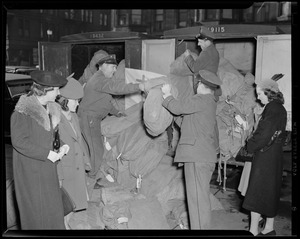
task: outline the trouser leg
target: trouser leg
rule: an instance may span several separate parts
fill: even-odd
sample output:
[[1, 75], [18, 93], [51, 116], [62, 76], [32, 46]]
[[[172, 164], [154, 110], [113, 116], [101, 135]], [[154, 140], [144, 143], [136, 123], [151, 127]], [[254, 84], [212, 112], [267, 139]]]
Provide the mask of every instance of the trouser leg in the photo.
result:
[[210, 229], [211, 217], [210, 191], [210, 182], [212, 174], [214, 170], [215, 164], [213, 163], [185, 163], [184, 167], [185, 173], [186, 190], [187, 194], [188, 209], [190, 221], [190, 229]]

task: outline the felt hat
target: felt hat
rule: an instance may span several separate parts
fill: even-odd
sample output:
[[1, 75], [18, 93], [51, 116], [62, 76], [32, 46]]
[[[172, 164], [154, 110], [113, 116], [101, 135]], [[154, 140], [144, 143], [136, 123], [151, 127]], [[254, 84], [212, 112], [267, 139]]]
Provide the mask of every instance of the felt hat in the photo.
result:
[[113, 64], [117, 65], [116, 56], [113, 54], [106, 56], [100, 59], [97, 64], [101, 65], [105, 63], [108, 64]]
[[200, 75], [202, 79], [201, 80], [202, 83], [211, 87], [212, 87], [216, 88], [222, 84], [222, 82], [218, 76], [214, 73], [207, 70], [201, 70], [199, 71], [199, 75]]
[[267, 89], [268, 89], [275, 92], [279, 92], [279, 90], [278, 83], [275, 81], [271, 79], [266, 79], [262, 80], [257, 83], [257, 87], [261, 88], [262, 90]]
[[197, 34], [196, 37], [198, 39], [203, 39], [207, 38], [207, 39], [211, 40], [215, 39], [215, 37], [214, 33], [210, 31], [207, 27], [203, 26], [201, 26], [200, 29], [198, 36]]
[[60, 95], [64, 97], [64, 98], [71, 99], [79, 99], [83, 97], [84, 95], [84, 93], [82, 85], [75, 79], [71, 77], [73, 74], [67, 78], [67, 82], [68, 81], [66, 85], [60, 89]]
[[31, 77], [34, 82], [40, 85], [54, 87], [60, 87], [64, 86], [67, 82], [66, 78], [58, 74], [52, 72], [39, 70], [34, 70], [36, 71], [32, 71], [30, 74]]

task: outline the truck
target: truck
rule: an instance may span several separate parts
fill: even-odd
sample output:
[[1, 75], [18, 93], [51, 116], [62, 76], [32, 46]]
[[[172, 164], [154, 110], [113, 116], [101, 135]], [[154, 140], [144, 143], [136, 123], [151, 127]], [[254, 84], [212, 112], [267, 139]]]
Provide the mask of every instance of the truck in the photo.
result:
[[[199, 55], [199, 48], [195, 39], [200, 30], [200, 26], [191, 27], [175, 29], [165, 31], [161, 37], [154, 37], [147, 34], [132, 32], [93, 32], [70, 35], [61, 37], [60, 42], [39, 42], [39, 64], [41, 70], [48, 70], [57, 72], [64, 76], [74, 73], [74, 78], [78, 79], [83, 73], [84, 69], [92, 57], [94, 52], [101, 49], [106, 51], [110, 54], [116, 54], [117, 62], [125, 58], [125, 64], [127, 68], [139, 69], [165, 75], [169, 74], [170, 64], [187, 49]], [[291, 59], [291, 25], [278, 26], [274, 25], [234, 24], [227, 25], [208, 25], [204, 26], [214, 33], [215, 37], [214, 43], [219, 53], [220, 57], [229, 61], [238, 71], [244, 75], [250, 73], [254, 75], [256, 83], [265, 78], [270, 78], [275, 74], [281, 74], [284, 76], [278, 82], [280, 88], [285, 98], [284, 106], [288, 114], [288, 121], [286, 129], [291, 136], [292, 124], [292, 97], [291, 68], [292, 64]], [[235, 165], [243, 165], [243, 163], [237, 162], [234, 157], [225, 157], [221, 161]]]

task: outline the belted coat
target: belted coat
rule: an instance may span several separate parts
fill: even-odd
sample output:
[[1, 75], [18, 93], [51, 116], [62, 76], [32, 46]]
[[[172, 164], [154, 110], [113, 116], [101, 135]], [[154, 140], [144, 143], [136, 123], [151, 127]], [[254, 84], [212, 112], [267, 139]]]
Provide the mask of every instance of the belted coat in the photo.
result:
[[[60, 138], [63, 143], [69, 145], [70, 148], [68, 154], [61, 159], [58, 164], [58, 175], [60, 180], [62, 180], [62, 185], [67, 191], [74, 202], [76, 207], [75, 210], [87, 209], [88, 205], [87, 191], [85, 170], [87, 163], [90, 163], [90, 159], [85, 147], [79, 124], [79, 121], [76, 113], [71, 113], [72, 115], [71, 121], [72, 127], [70, 123], [67, 119], [63, 113], [61, 116], [61, 121], [59, 127]], [[72, 125], [75, 129], [73, 131]]]
[[[257, 127], [252, 137], [248, 140], [246, 145], [249, 153], [254, 153], [250, 175], [248, 188], [246, 192], [243, 207], [248, 210], [256, 212], [269, 217], [275, 217], [278, 211], [278, 205], [279, 207], [282, 180], [283, 162], [283, 150], [284, 136], [287, 119], [287, 113], [283, 105], [277, 100], [273, 100], [266, 105], [263, 112]], [[261, 151], [269, 142], [276, 130], [281, 130], [283, 134], [279, 136], [282, 140], [276, 140], [266, 151], [262, 152]]]
[[183, 115], [183, 119], [181, 125], [181, 134], [176, 151], [174, 162], [217, 162], [215, 135], [216, 119], [216, 110], [217, 104], [214, 96], [209, 94], [205, 95], [198, 94], [180, 101], [171, 96], [167, 97], [163, 102], [163, 106], [175, 115]]

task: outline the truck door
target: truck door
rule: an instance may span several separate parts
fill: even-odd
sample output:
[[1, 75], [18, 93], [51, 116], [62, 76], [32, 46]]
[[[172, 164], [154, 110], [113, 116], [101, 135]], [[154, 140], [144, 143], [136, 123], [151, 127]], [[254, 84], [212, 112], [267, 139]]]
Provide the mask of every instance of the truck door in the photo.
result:
[[143, 40], [142, 43], [142, 64], [141, 69], [144, 70], [150, 71], [164, 75], [168, 74], [170, 70], [170, 65], [175, 59], [175, 39], [156, 39], [154, 40]]
[[65, 77], [69, 76], [72, 72], [70, 72], [71, 70], [71, 45], [66, 43], [50, 42], [39, 42], [38, 44], [39, 60], [39, 66], [41, 70], [43, 70], [55, 72]]
[[283, 94], [285, 101], [284, 105], [287, 111], [288, 115], [288, 121], [286, 130], [291, 131], [291, 106], [292, 102], [291, 81], [291, 34], [282, 34], [280, 35], [265, 35], [257, 36], [256, 66], [255, 75], [255, 81], [256, 83], [260, 81], [265, 78], [271, 78], [274, 74], [278, 74], [280, 73], [284, 75], [282, 78], [277, 81], [279, 88]]

